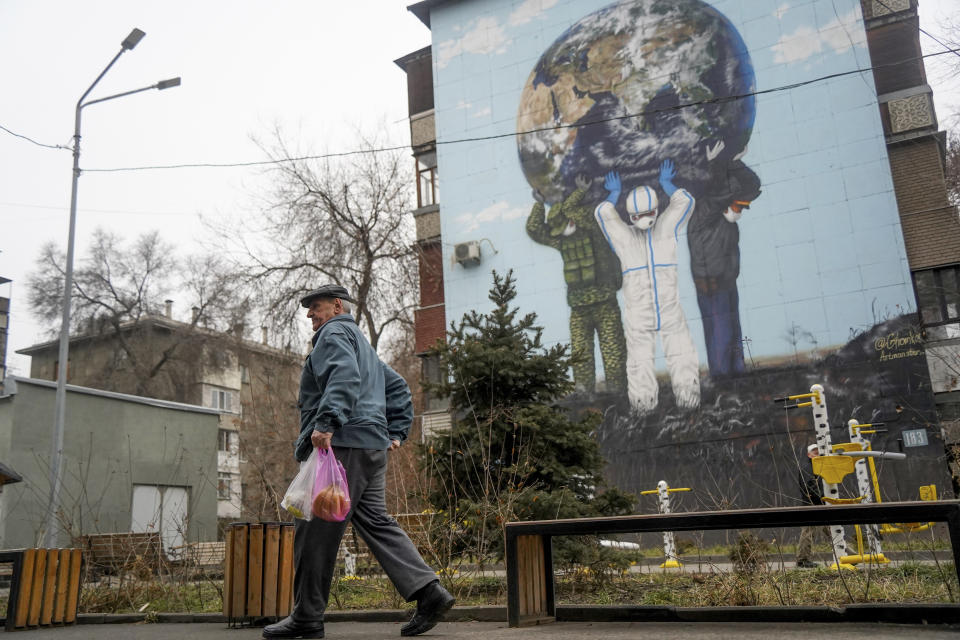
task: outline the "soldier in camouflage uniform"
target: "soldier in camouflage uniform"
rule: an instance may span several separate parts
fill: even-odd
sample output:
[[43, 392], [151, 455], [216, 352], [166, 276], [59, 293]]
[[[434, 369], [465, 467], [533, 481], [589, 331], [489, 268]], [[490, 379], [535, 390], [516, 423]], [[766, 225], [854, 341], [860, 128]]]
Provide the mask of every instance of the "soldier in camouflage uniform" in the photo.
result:
[[619, 261], [612, 251], [594, 220], [591, 208], [582, 204], [590, 183], [585, 178], [577, 177], [577, 187], [563, 202], [552, 206], [546, 218], [544, 200], [538, 190], [533, 192], [536, 202], [527, 221], [526, 230], [532, 240], [560, 251], [563, 261], [568, 303], [571, 309], [570, 330], [573, 352], [579, 357], [573, 368], [576, 391], [595, 392], [596, 368], [594, 353], [594, 332], [598, 335], [601, 354], [603, 360], [607, 391], [621, 393], [626, 390], [626, 348], [619, 306], [615, 295], [623, 282]]

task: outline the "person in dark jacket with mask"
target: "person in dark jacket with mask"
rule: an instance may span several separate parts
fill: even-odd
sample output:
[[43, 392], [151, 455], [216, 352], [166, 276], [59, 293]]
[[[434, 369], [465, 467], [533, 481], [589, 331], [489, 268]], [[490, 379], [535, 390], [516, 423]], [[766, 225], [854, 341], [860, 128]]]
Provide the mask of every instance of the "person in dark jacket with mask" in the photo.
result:
[[344, 287], [337, 285], [324, 285], [300, 299], [313, 326], [313, 349], [305, 362], [301, 378], [299, 400], [302, 427], [294, 448], [297, 461], [306, 460], [314, 447], [322, 450], [331, 449], [345, 468], [352, 506], [345, 522], [329, 522], [318, 518], [296, 521], [294, 547], [294, 606], [291, 615], [263, 630], [263, 638], [324, 638], [323, 618], [335, 569], [338, 549], [347, 523], [351, 521], [401, 595], [408, 601], [417, 600], [415, 615], [400, 631], [403, 636], [415, 636], [433, 628], [455, 600], [439, 583], [434, 571], [425, 563], [404, 530], [386, 513], [385, 490], [387, 452], [398, 448], [407, 436], [413, 415], [410, 391], [404, 380], [379, 358], [350, 315], [349, 303], [354, 302]]
[[734, 160], [723, 176], [714, 180], [711, 192], [698, 197], [687, 231], [691, 269], [702, 319], [710, 375], [715, 378], [739, 374], [745, 371], [737, 282], [740, 272], [739, 230], [738, 223], [744, 212], [760, 194], [760, 181], [757, 175], [740, 160]]

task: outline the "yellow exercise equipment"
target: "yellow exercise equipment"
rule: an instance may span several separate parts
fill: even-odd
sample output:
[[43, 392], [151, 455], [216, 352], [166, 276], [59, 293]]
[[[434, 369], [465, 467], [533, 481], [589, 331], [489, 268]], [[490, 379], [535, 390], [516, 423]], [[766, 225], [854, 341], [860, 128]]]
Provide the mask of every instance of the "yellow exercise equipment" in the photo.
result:
[[[929, 529], [935, 525], [935, 521], [925, 523], [899, 523], [895, 526], [887, 523], [882, 526], [881, 532], [885, 534], [890, 533], [908, 533], [924, 531]], [[919, 496], [921, 501], [935, 501], [938, 499], [936, 485], [932, 484], [919, 487]]]
[[[669, 497], [669, 493], [684, 492], [690, 492], [691, 488], [670, 488], [666, 481], [662, 480], [658, 482], [657, 489], [640, 491], [640, 495], [658, 495], [658, 507], [659, 513], [664, 514], [671, 513]], [[683, 566], [678, 557], [673, 532], [668, 531], [663, 533], [665, 557], [665, 561], [659, 565], [662, 568], [680, 568]]]

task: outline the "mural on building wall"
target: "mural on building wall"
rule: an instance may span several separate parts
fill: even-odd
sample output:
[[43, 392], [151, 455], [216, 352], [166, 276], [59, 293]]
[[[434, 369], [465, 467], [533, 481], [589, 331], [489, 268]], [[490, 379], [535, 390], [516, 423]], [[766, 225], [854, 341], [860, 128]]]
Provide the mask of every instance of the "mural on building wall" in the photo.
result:
[[[677, 404], [685, 409], [700, 406], [699, 360], [679, 298], [677, 246], [686, 227], [711, 376], [744, 372], [736, 281], [739, 270], [738, 218], [760, 192], [758, 178], [742, 161], [753, 126], [755, 78], [749, 55], [737, 29], [719, 12], [700, 0], [665, 3], [652, 0], [617, 3], [590, 14], [563, 32], [541, 56], [521, 94], [517, 127], [520, 164], [537, 200], [526, 226], [532, 239], [545, 244], [545, 229], [551, 225], [550, 245], [562, 251], [568, 294], [571, 345], [585, 358], [573, 374], [578, 389], [595, 392], [593, 367], [594, 330], [598, 335], [609, 391], [622, 390], [623, 335], [620, 330], [614, 289], [622, 280], [627, 387], [630, 404], [644, 414], [658, 405], [655, 354], [658, 335]], [[594, 209], [596, 219], [575, 220], [567, 209]], [[552, 225], [544, 219], [544, 200], [551, 205]]]
[[[601, 409], [606, 417], [598, 434], [616, 483], [626, 489], [648, 488], [660, 481], [713, 486], [718, 504], [781, 504], [813, 427], [802, 411], [784, 417], [770, 399], [806, 391], [815, 383], [826, 386], [834, 422], [887, 420], [894, 428], [875, 436], [875, 448], [897, 447], [899, 431], [936, 424], [923, 352], [895, 346], [910, 343], [918, 325], [858, 0], [813, 0], [794, 7], [775, 0], [627, 0], [620, 1], [490, 0], [443, 5], [432, 12], [438, 140], [476, 139], [473, 143], [439, 146], [439, 171], [445, 194], [441, 209], [445, 240], [452, 243], [485, 238], [498, 252], [484, 257], [483, 268], [445, 267], [447, 317], [484, 305], [490, 270], [516, 270], [522, 310], [535, 310], [545, 325], [545, 341], [569, 342], [580, 358], [572, 372], [576, 390], [571, 405]], [[922, 457], [942, 455], [931, 446], [900, 477], [930, 471]], [[825, 76], [860, 68], [865, 72], [824, 81]]]

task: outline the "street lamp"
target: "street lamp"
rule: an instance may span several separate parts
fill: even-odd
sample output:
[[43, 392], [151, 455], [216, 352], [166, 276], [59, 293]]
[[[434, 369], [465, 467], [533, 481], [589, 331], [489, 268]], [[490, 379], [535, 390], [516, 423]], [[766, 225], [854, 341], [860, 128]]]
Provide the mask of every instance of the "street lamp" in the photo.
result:
[[67, 369], [69, 348], [71, 301], [78, 182], [81, 172], [79, 165], [81, 130], [81, 115], [83, 107], [153, 89], [161, 90], [181, 85], [179, 77], [161, 81], [149, 86], [85, 102], [88, 95], [125, 51], [133, 49], [146, 34], [140, 30], [134, 28], [121, 44], [121, 49], [81, 96], [76, 105], [75, 121], [71, 199], [62, 313], [62, 323], [60, 335], [57, 386], [55, 400], [55, 418], [51, 448], [50, 483], [50, 494], [45, 526], [44, 541], [46, 548], [57, 547], [58, 524], [56, 519], [62, 482], [62, 452], [63, 448]]

